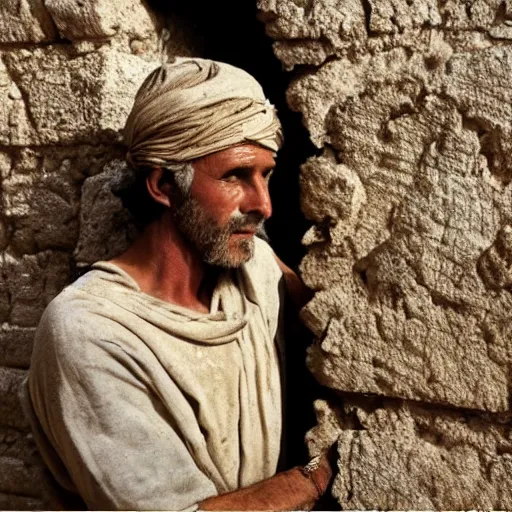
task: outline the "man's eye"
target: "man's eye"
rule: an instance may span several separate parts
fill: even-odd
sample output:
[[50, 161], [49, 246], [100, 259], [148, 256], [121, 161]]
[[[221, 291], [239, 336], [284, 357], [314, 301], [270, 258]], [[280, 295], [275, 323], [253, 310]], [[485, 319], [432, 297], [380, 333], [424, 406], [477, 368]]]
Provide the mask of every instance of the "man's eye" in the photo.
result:
[[240, 176], [238, 174], [234, 173], [229, 173], [222, 178], [223, 181], [230, 182], [235, 182], [239, 180], [240, 178]]
[[264, 177], [267, 182], [269, 181], [274, 171], [273, 169], [265, 173]]
[[228, 182], [235, 182], [239, 180], [243, 177], [243, 171], [234, 169], [236, 170], [234, 170], [230, 171], [223, 176], [221, 180]]

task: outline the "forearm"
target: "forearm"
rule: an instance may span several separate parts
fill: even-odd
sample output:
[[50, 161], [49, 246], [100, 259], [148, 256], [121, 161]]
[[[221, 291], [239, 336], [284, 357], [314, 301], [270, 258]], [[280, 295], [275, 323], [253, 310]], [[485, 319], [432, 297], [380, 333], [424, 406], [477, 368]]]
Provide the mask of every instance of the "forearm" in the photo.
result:
[[313, 297], [313, 292], [308, 288], [306, 286], [298, 275], [275, 255], [275, 258], [282, 272], [286, 287], [286, 288], [298, 311], [308, 303]]
[[264, 481], [242, 489], [207, 499], [198, 505], [201, 510], [295, 510], [299, 509], [310, 510], [318, 498], [318, 491], [313, 481], [302, 473], [299, 468], [294, 468], [288, 471], [280, 473]]

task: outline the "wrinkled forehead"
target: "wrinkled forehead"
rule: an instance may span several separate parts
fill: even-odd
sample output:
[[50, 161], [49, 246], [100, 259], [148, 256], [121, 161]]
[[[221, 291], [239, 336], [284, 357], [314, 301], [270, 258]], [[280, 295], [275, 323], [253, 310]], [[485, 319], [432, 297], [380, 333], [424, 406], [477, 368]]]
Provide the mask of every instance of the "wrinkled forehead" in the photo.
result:
[[257, 144], [238, 144], [224, 150], [213, 153], [197, 159], [192, 162], [194, 170], [211, 174], [219, 175], [229, 170], [238, 169], [256, 170], [264, 172], [273, 169], [276, 164], [274, 152]]

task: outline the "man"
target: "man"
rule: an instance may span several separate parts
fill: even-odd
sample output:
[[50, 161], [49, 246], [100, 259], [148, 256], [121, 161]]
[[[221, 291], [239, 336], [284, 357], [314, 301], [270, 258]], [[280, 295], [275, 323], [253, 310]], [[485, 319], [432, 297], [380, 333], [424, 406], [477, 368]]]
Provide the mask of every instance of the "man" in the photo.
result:
[[38, 329], [29, 379], [30, 413], [37, 442], [44, 459], [62, 488], [79, 493], [90, 509], [216, 510], [294, 509], [310, 507], [326, 489], [332, 473], [325, 457], [305, 468], [296, 468], [276, 475], [281, 437], [281, 389], [279, 359], [279, 283], [283, 276], [296, 297], [302, 291], [299, 279], [277, 259], [267, 244], [255, 236], [271, 213], [267, 182], [275, 164], [274, 156], [281, 143], [281, 129], [272, 106], [268, 104], [259, 85], [250, 75], [229, 65], [198, 59], [185, 59], [155, 70], [140, 88], [126, 126], [127, 159], [136, 178], [124, 200], [144, 226], [138, 239], [125, 253], [112, 261], [95, 263], [92, 270], [62, 292], [48, 307]]

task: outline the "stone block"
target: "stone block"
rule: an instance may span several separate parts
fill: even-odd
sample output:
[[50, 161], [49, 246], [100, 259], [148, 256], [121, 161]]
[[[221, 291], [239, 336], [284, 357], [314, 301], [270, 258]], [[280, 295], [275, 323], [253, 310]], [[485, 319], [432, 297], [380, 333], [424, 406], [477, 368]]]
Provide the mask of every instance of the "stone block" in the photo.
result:
[[119, 183], [127, 169], [124, 162], [117, 160], [110, 163], [103, 173], [87, 179], [83, 186], [80, 219], [80, 234], [75, 253], [75, 260], [81, 264], [90, 264], [96, 261], [110, 259], [122, 253], [135, 238], [137, 231], [132, 218], [128, 211], [123, 208], [120, 198], [113, 194], [112, 187]]
[[121, 0], [114, 2], [107, 0], [90, 0], [86, 2], [71, 2], [67, 0], [45, 0], [45, 4], [60, 32], [63, 37], [72, 41], [84, 39], [100, 39], [111, 38], [117, 35], [127, 34], [130, 38], [140, 40], [154, 39], [160, 27], [145, 1], [139, 0]]
[[339, 390], [374, 393], [493, 411], [508, 410], [510, 404], [506, 326], [509, 321], [510, 301], [507, 282], [508, 256], [497, 260], [491, 246], [497, 247], [512, 215], [511, 190], [512, 168], [509, 157], [511, 104], [508, 82], [512, 72], [510, 48], [492, 47], [457, 53], [442, 38], [436, 37], [417, 51], [400, 47], [361, 56], [330, 61], [315, 72], [305, 73], [289, 87], [288, 100], [293, 109], [301, 111], [314, 144], [325, 149], [323, 156], [311, 159], [303, 168], [301, 179], [303, 211], [316, 222], [303, 239], [309, 250], [301, 266], [304, 282], [319, 292], [303, 312], [303, 317], [319, 338], [309, 355], [310, 368], [321, 382]]
[[27, 255], [20, 257], [16, 257], [7, 252], [0, 254], [0, 264], [2, 268], [3, 286], [8, 291], [10, 304], [9, 323], [22, 327], [36, 327], [47, 304], [70, 282], [70, 257], [68, 253], [46, 251], [33, 255]]
[[415, 2], [404, 2], [400, 0], [369, 0], [370, 11], [368, 29], [372, 35], [383, 34], [403, 33], [404, 31], [416, 28], [425, 27], [433, 28], [441, 25], [442, 19], [437, 0], [423, 0]]
[[471, 412], [459, 413], [447, 410], [418, 407], [411, 404], [362, 399], [347, 399], [343, 407], [333, 409], [325, 402], [316, 402], [319, 425], [307, 435], [313, 454], [322, 446], [331, 443], [338, 435], [339, 469], [332, 491], [344, 510], [466, 510], [483, 509], [506, 510], [512, 506], [512, 490], [507, 476], [512, 468], [512, 443], [509, 435], [510, 425], [489, 418], [483, 419]]
[[57, 29], [50, 14], [46, 9], [44, 0], [3, 0], [0, 5], [0, 43], [38, 43], [50, 41], [55, 41], [58, 37]]
[[[28, 430], [28, 423], [25, 418], [19, 398], [19, 392], [22, 381], [26, 376], [27, 372], [23, 370], [10, 368], [0, 367], [0, 426], [5, 427], [11, 427], [17, 429]], [[11, 492], [6, 489], [0, 485], [0, 492]], [[0, 470], [1, 475], [3, 470]]]
[[7, 324], [3, 324], [0, 328], [0, 366], [20, 368], [28, 368], [30, 363], [34, 335], [36, 330], [32, 328], [23, 328], [11, 326]]
[[75, 247], [78, 235], [78, 218], [81, 185], [86, 176], [97, 173], [110, 159], [120, 155], [119, 147], [110, 148], [105, 146], [79, 146], [75, 147], [42, 148], [11, 150], [9, 164], [2, 180], [2, 188], [3, 218], [9, 234], [3, 248], [8, 246], [10, 251], [16, 254], [32, 254], [49, 249], [56, 250], [71, 250]]
[[16, 50], [2, 54], [3, 63], [0, 67], [0, 144], [13, 146], [38, 145], [55, 145], [119, 143], [121, 139], [120, 133], [133, 102], [134, 95], [145, 77], [157, 66], [159, 62], [149, 62], [137, 56], [123, 53], [105, 46], [96, 51], [82, 52], [71, 46], [59, 45], [47, 48]]

